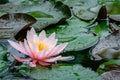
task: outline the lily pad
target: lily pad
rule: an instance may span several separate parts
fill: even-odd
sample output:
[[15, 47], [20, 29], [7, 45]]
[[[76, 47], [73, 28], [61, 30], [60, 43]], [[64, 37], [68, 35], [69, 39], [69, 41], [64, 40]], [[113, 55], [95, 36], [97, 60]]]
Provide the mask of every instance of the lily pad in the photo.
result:
[[97, 15], [101, 6], [101, 5], [105, 5], [107, 8], [108, 14], [114, 14], [114, 15], [118, 14], [116, 15], [120, 14], [120, 9], [119, 11], [120, 5], [119, 7], [120, 4], [118, 0], [114, 1], [100, 0], [54, 0], [56, 1], [60, 1], [72, 8], [73, 12], [75, 15], [76, 16], [80, 19], [86, 21], [92, 20], [92, 19], [96, 18]]
[[90, 29], [92, 31], [96, 34], [100, 36], [102, 38], [103, 38], [108, 35], [110, 34], [109, 29], [109, 24], [108, 26], [107, 21], [104, 21], [98, 24], [94, 27]]
[[[61, 64], [63, 65], [58, 64], [60, 65], [55, 65], [54, 67], [54, 65], [50, 68], [38, 66], [35, 68], [28, 71], [27, 72], [28, 75], [36, 79], [41, 80], [39, 79], [44, 80], [100, 80], [100, 76], [99, 78], [98, 75], [94, 72], [89, 69], [87, 69], [79, 65], [69, 65]], [[86, 74], [87, 76], [87, 77], [85, 76]]]
[[0, 19], [0, 26], [1, 24], [0, 29], [0, 38], [6, 38], [15, 37], [13, 36], [17, 35], [17, 33], [28, 28], [29, 27], [34, 23], [36, 22], [36, 19], [29, 15], [24, 13], [13, 13], [9, 14], [6, 14], [1, 16]]
[[100, 75], [101, 74], [107, 71], [118, 70], [120, 70], [120, 60], [110, 60], [108, 61], [103, 63], [98, 67], [97, 71]]
[[3, 49], [3, 48], [0, 44], [0, 60], [5, 60], [6, 59], [7, 51]]
[[109, 15], [110, 20], [118, 22], [120, 22], [120, 15]]
[[6, 62], [2, 60], [0, 60], [0, 73], [5, 70], [8, 66], [7, 67], [7, 62]]
[[21, 1], [15, 0], [11, 0], [11, 3], [9, 3], [5, 5], [0, 5], [0, 10], [4, 12], [11, 13], [27, 13], [31, 15], [37, 19], [37, 23], [36, 23], [32, 26], [38, 31], [39, 31], [49, 25], [58, 23], [59, 21], [63, 21], [70, 17], [71, 15], [71, 13], [69, 7], [60, 2], [48, 1], [38, 0], [37, 2], [31, 1], [19, 0]]
[[90, 23], [86, 23], [79, 20], [75, 18], [75, 19], [73, 18], [69, 20], [68, 20], [66, 25], [62, 25], [49, 28], [49, 29], [47, 28], [46, 30], [47, 34], [50, 34], [54, 32], [56, 33], [56, 37], [58, 38], [59, 42], [60, 43], [67, 42], [69, 43], [67, 47], [65, 48], [64, 52], [73, 51], [79, 51], [90, 47], [97, 43], [98, 39], [98, 36], [94, 36], [94, 35], [93, 33], [89, 33], [87, 32], [88, 30], [84, 28]]
[[[94, 8], [94, 11], [98, 10], [97, 11], [99, 10], [100, 6], [97, 7], [97, 4], [98, 6], [97, 0], [74, 0], [75, 3], [73, 7], [73, 13], [78, 17], [83, 20], [91, 20], [95, 18], [96, 14], [94, 12], [90, 11], [92, 7], [93, 8], [96, 7], [97, 8], [99, 8], [95, 10]], [[69, 3], [68, 1], [67, 3]]]
[[7, 62], [5, 61], [6, 59], [6, 55], [7, 53], [5, 49], [4, 51], [4, 49], [0, 44], [0, 73], [6, 69], [7, 67]]
[[97, 59], [105, 59], [103, 58], [109, 59], [116, 58], [120, 58], [120, 30], [117, 31], [109, 35], [103, 39], [101, 39], [99, 43], [94, 47], [96, 48], [93, 48], [92, 53], [93, 56]]

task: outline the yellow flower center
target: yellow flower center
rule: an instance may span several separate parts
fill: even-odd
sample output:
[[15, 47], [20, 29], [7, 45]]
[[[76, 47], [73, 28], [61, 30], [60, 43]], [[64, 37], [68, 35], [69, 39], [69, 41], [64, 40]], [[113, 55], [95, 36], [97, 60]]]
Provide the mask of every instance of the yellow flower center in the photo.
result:
[[43, 51], [45, 48], [45, 50], [49, 50], [49, 45], [44, 43], [43, 41], [39, 42], [34, 41], [35, 44], [38, 48], [39, 52]]
[[43, 42], [39, 42], [38, 47], [39, 51], [45, 50], [43, 49], [49, 50], [49, 46]]

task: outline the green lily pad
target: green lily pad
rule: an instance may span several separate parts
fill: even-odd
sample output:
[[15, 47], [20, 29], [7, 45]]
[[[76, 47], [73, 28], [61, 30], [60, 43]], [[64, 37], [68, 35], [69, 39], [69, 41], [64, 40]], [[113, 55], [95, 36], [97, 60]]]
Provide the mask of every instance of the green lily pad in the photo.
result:
[[2, 60], [0, 60], [0, 73], [6, 69], [7, 67], [7, 62], [6, 62]]
[[[91, 20], [95, 18], [96, 14], [95, 12], [97, 12], [98, 12], [98, 11], [100, 7], [100, 6], [101, 5], [97, 6], [98, 4], [97, 0], [63, 0], [62, 2], [70, 7], [72, 7], [73, 13], [78, 17], [83, 20]], [[94, 12], [90, 10], [93, 8], [98, 8], [93, 10], [96, 11]], [[62, 1], [60, 0], [55, 0], [58, 1]]]
[[7, 51], [6, 53], [6, 49], [5, 51], [1, 45], [0, 46], [0, 73], [6, 69], [7, 67], [7, 62], [5, 61], [6, 55]]
[[7, 51], [5, 50], [4, 49], [0, 44], [0, 60], [5, 60], [6, 59]]
[[[98, 75], [94, 72], [89, 69], [83, 67], [79, 65], [72, 65], [61, 64], [53, 66], [50, 68], [38, 66], [37, 67], [32, 69], [28, 71], [27, 72], [28, 75], [36, 79], [41, 80], [39, 79], [44, 80], [100, 80], [100, 76], [99, 78]], [[87, 76], [87, 77], [85, 76], [86, 74]]]
[[105, 62], [98, 67], [97, 71], [100, 75], [101, 74], [107, 71], [116, 70], [120, 70], [119, 66], [120, 68], [120, 60], [111, 60], [106, 62]]
[[101, 5], [105, 5], [107, 8], [108, 14], [120, 14], [120, 9], [119, 11], [120, 6], [118, 5], [120, 5], [119, 0], [112, 1], [104, 0], [54, 0], [56, 1], [60, 1], [72, 8], [73, 12], [76, 16], [82, 20], [88, 21], [89, 20], [96, 18], [97, 15], [101, 6]]
[[79, 20], [75, 18], [76, 19], [72, 18], [74, 19], [70, 19], [68, 20], [66, 25], [62, 25], [49, 28], [49, 29], [47, 28], [46, 30], [47, 34], [50, 34], [54, 32], [56, 33], [56, 37], [58, 38], [59, 42], [60, 43], [67, 42], [69, 43], [67, 47], [65, 48], [64, 52], [71, 51], [77, 51], [82, 50], [94, 45], [97, 41], [98, 40], [98, 36], [94, 36], [92, 33], [88, 33], [88, 30], [84, 28], [90, 23], [86, 23]]
[[46, 1], [40, 0], [36, 2], [32, 1], [19, 0], [21, 1], [15, 0], [11, 0], [10, 3], [9, 3], [5, 5], [1, 5], [0, 8], [1, 12], [14, 13], [27, 13], [31, 15], [37, 19], [37, 22], [32, 26], [38, 31], [39, 31], [49, 25], [59, 23], [57, 22], [61, 21], [65, 20], [71, 16], [71, 13], [69, 7], [60, 2], [48, 1]]
[[33, 17], [40, 18], [46, 18], [44, 17], [49, 18], [53, 18], [53, 16], [40, 11], [32, 11], [34, 12], [29, 12], [27, 13], [33, 16]]
[[96, 26], [90, 29], [93, 31], [93, 32], [100, 36], [102, 37], [100, 38], [102, 38], [110, 34], [109, 31], [109, 27], [107, 26], [109, 26], [106, 21], [104, 21], [100, 23]]

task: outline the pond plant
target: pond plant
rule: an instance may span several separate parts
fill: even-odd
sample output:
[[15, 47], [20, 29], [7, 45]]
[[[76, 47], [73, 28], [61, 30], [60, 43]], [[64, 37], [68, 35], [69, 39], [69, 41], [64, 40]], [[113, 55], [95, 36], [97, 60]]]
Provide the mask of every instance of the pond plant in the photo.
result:
[[119, 8], [120, 2], [117, 0], [112, 1], [102, 0], [8, 0], [0, 0], [0, 80], [14, 80], [18, 79], [23, 80], [119, 80], [120, 70], [120, 16], [120, 12]]

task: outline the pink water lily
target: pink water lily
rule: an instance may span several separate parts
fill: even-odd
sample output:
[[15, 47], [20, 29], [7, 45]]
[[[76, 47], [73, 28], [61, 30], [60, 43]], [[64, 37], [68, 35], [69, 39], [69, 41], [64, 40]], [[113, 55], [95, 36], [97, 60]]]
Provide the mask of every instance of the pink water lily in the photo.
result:
[[51, 63], [53, 63], [59, 60], [69, 60], [73, 57], [70, 56], [66, 57], [61, 57], [63, 56], [59, 55], [67, 45], [69, 43], [65, 43], [57, 45], [57, 41], [58, 41], [55, 37], [55, 33], [53, 33], [48, 37], [46, 37], [46, 34], [44, 30], [38, 35], [36, 33], [33, 27], [31, 30], [27, 32], [27, 35], [25, 40], [24, 38], [24, 42], [19, 42], [19, 43], [11, 41], [12, 40], [8, 40], [8, 41], [12, 47], [19, 51], [29, 57], [27, 58], [20, 58], [19, 56], [15, 55], [13, 55], [14, 58], [20, 62], [23, 62], [30, 61], [29, 65], [32, 67], [36, 67], [36, 64], [41, 64], [39, 65], [46, 66], [51, 65]]

